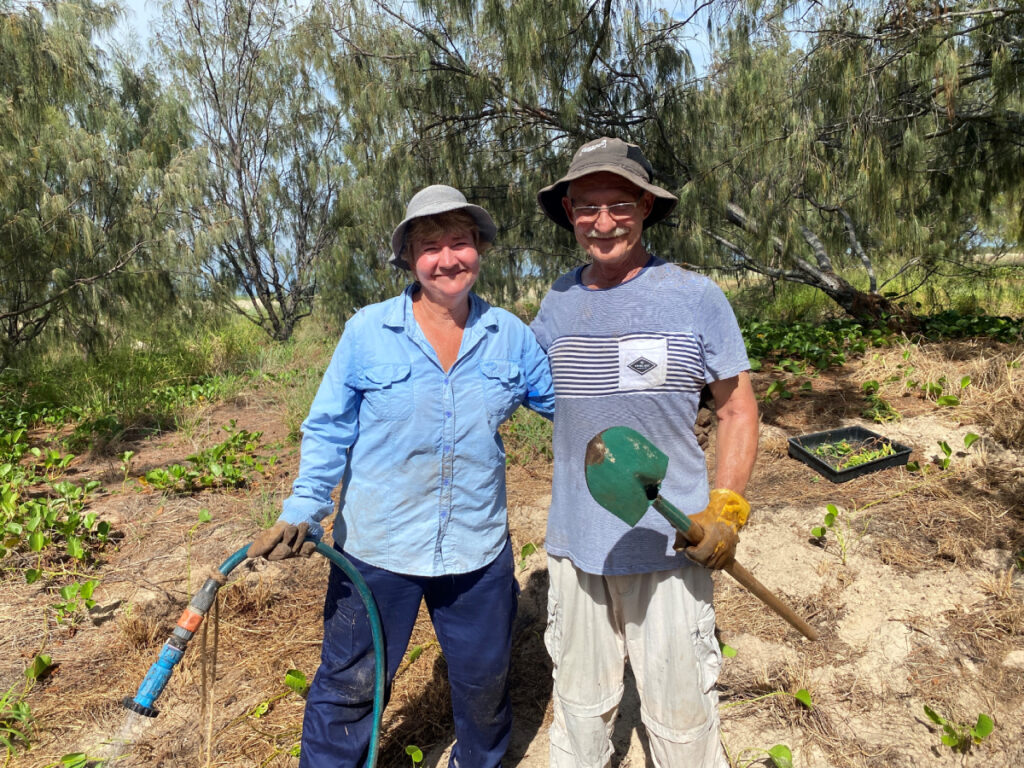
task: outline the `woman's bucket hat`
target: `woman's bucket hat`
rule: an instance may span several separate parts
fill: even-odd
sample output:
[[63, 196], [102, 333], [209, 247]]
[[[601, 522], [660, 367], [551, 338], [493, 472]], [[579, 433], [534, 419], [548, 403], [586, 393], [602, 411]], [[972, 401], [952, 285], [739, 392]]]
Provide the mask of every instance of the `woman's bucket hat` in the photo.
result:
[[481, 239], [492, 244], [496, 236], [496, 226], [488, 212], [482, 207], [469, 203], [463, 193], [452, 187], [445, 185], [431, 185], [417, 192], [408, 203], [405, 217], [393, 232], [391, 241], [393, 254], [389, 260], [394, 266], [406, 269], [412, 268], [402, 254], [405, 247], [407, 229], [412, 220], [464, 208], [477, 225]]

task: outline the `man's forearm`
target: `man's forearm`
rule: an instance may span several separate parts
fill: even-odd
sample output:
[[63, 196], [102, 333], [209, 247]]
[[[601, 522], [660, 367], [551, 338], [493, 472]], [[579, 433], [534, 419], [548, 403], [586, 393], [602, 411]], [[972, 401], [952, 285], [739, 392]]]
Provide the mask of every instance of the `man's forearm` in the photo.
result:
[[743, 495], [752, 472], [757, 451], [758, 435], [758, 412], [756, 399], [747, 372], [733, 379], [712, 383], [711, 388], [716, 400], [716, 410], [718, 419], [716, 461], [714, 488], [727, 488]]

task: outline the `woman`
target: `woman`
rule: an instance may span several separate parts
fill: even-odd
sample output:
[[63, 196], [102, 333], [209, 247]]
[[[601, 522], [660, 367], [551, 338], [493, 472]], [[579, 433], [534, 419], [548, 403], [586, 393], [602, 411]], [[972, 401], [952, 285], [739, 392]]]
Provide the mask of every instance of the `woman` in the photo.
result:
[[[508, 312], [490, 306], [470, 291], [479, 275], [480, 255], [493, 241], [497, 230], [489, 214], [449, 186], [435, 185], [417, 192], [392, 237], [393, 264], [412, 271], [416, 281], [397, 297], [362, 309], [349, 320], [303, 427], [300, 472], [278, 522], [254, 540], [248, 554], [275, 559], [312, 553], [306, 534], [321, 536], [320, 521], [334, 510], [330, 494], [342, 480], [341, 501], [333, 532], [335, 544], [361, 572], [374, 594], [384, 627], [388, 689], [408, 643], [422, 597], [425, 601], [448, 666], [457, 741], [449, 765], [476, 768], [497, 767], [507, 747], [511, 726], [508, 673], [517, 591], [507, 523], [504, 450], [497, 429], [522, 404], [551, 417], [554, 399], [547, 359], [527, 327]], [[374, 674], [372, 641], [363, 603], [347, 577], [332, 565], [325, 605], [321, 664], [307, 697], [300, 766], [352, 768], [363, 765], [370, 739]]]

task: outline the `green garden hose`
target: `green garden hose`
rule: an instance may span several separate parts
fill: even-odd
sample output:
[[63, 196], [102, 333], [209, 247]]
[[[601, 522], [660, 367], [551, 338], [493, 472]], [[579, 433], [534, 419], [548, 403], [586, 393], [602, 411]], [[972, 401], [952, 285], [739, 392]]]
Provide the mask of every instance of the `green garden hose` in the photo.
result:
[[[181, 660], [187, 646], [212, 605], [222, 582], [211, 577], [202, 586], [183, 613], [156, 661], [147, 673], [134, 698], [126, 697], [122, 703], [128, 710], [149, 717], [154, 717], [159, 713], [153, 706], [169, 679], [174, 666]], [[375, 684], [372, 717], [373, 721], [366, 768], [375, 768], [384, 700], [385, 678], [383, 632], [379, 614], [373, 595], [362, 576], [346, 557], [322, 542], [307, 538], [316, 543], [316, 550], [344, 572], [355, 586], [366, 608], [370, 622], [375, 661]], [[224, 578], [245, 559], [250, 545], [248, 544], [235, 552], [218, 567], [220, 573]]]

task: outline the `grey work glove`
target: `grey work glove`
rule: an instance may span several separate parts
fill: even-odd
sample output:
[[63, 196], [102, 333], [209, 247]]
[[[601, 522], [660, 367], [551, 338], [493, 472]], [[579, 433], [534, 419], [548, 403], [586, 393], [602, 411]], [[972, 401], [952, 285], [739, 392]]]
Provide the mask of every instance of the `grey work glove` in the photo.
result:
[[315, 541], [306, 541], [308, 523], [304, 522], [296, 526], [283, 521], [279, 521], [270, 528], [262, 532], [255, 537], [247, 552], [247, 557], [251, 558], [262, 557], [270, 561], [275, 561], [298, 556], [309, 557], [315, 549], [316, 545]]

